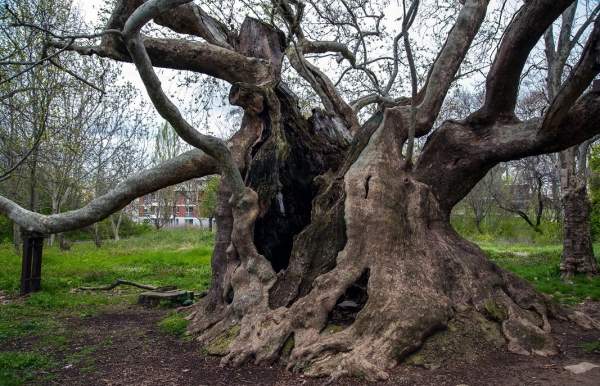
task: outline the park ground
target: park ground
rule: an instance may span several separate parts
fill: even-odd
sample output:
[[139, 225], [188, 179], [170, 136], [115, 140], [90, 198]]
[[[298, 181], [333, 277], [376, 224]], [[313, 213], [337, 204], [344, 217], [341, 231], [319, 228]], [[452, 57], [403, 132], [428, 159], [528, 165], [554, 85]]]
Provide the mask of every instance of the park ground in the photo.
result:
[[[237, 369], [219, 367], [219, 358], [209, 356], [185, 333], [186, 319], [169, 307], [145, 308], [136, 304], [138, 288], [118, 287], [111, 291], [78, 291], [78, 287], [105, 285], [121, 278], [158, 286], [171, 285], [198, 292], [206, 289], [210, 281], [210, 257], [212, 249], [212, 235], [204, 231], [187, 229], [152, 232], [117, 242], [106, 241], [99, 250], [90, 242], [76, 242], [68, 252], [52, 247], [44, 250], [43, 291], [24, 297], [18, 297], [20, 260], [9, 243], [0, 244], [0, 385], [212, 385], [320, 385], [324, 380], [307, 379], [286, 371], [282, 365], [264, 366], [247, 365]], [[473, 346], [469, 352], [452, 352], [460, 345], [452, 344], [443, 347], [456, 359], [451, 362], [429, 362], [416, 355], [395, 370], [387, 384], [402, 385], [599, 385], [600, 367], [578, 376], [570, 373], [562, 367], [585, 361], [600, 364], [600, 331], [579, 331], [570, 324], [557, 322], [553, 325], [560, 347], [560, 355], [548, 358], [518, 356], [504, 351]], [[558, 301], [585, 311], [600, 319], [600, 278], [591, 279], [579, 278], [568, 284], [559, 279], [558, 266], [561, 246], [553, 243], [513, 243], [478, 240], [480, 245], [497, 264], [518, 274]], [[358, 379], [344, 379], [339, 384], [364, 384]]]

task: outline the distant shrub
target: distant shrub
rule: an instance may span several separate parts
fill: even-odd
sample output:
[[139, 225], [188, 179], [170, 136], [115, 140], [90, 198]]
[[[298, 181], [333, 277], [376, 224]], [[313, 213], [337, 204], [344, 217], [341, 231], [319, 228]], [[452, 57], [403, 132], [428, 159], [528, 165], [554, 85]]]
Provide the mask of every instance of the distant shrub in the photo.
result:
[[562, 229], [559, 223], [551, 221], [543, 221], [539, 227], [542, 232], [537, 232], [520, 218], [516, 216], [506, 216], [492, 215], [488, 216], [482, 221], [481, 226], [482, 232], [479, 232], [472, 217], [467, 215], [453, 214], [451, 218], [451, 223], [456, 231], [463, 236], [471, 240], [480, 242], [503, 241], [525, 243], [560, 243], [562, 239], [561, 235]]
[[0, 243], [9, 242], [11, 242], [13, 237], [13, 225], [12, 221], [7, 218], [6, 216], [2, 215], [0, 215]]
[[[119, 230], [119, 234], [120, 238], [126, 238], [134, 236], [138, 236], [152, 231], [153, 227], [149, 224], [141, 223], [136, 223], [127, 216], [123, 215]], [[68, 240], [77, 241], [84, 241], [93, 240], [93, 227], [88, 227], [86, 228], [67, 232], [65, 235]], [[108, 240], [113, 239], [113, 235], [110, 222], [110, 219], [105, 219], [98, 223], [100, 235], [103, 240]]]

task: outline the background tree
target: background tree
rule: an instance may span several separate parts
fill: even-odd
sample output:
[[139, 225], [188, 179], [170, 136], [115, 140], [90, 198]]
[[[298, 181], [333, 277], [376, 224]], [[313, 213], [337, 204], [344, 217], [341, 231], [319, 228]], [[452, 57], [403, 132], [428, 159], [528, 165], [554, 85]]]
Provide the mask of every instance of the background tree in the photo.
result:
[[[174, 186], [170, 186], [157, 191], [152, 197], [153, 204], [152, 206], [153, 224], [157, 230], [174, 221], [177, 199], [177, 188]], [[155, 145], [153, 161], [154, 165], [158, 165], [177, 156], [181, 153], [182, 146], [178, 134], [165, 122], [155, 135]]]
[[216, 176], [208, 178], [205, 182], [199, 198], [200, 208], [200, 216], [208, 218], [208, 226], [211, 233], [213, 229], [213, 220], [216, 214], [217, 202], [217, 196], [218, 190], [220, 183], [220, 179]]
[[[2, 191], [19, 202], [29, 201], [29, 207], [39, 212], [55, 214], [80, 205], [80, 197], [89, 196], [88, 192], [108, 187], [109, 169], [115, 169], [118, 157], [121, 168], [126, 160], [129, 165], [126, 174], [139, 169], [139, 163], [131, 168], [143, 155], [139, 145], [145, 141], [145, 130], [142, 126], [142, 110], [130, 103], [136, 95], [129, 84], [117, 85], [121, 69], [105, 61], [92, 62], [77, 55], [62, 56], [47, 54], [49, 30], [59, 25], [81, 25], [81, 19], [77, 11], [64, 1], [47, 0], [30, 2], [8, 2], [2, 10], [4, 18], [0, 28], [4, 34], [0, 41], [0, 46], [7, 60], [0, 63], [0, 70], [3, 74], [1, 85], [8, 92], [0, 99], [0, 107], [4, 114], [1, 149], [4, 167]], [[41, 28], [13, 29], [10, 24], [28, 20]], [[55, 234], [48, 238], [49, 245], [53, 243]], [[20, 232], [17, 227], [13, 235], [18, 236]], [[17, 243], [20, 238], [12, 237]]]
[[[577, 273], [591, 275], [600, 273], [593, 252], [590, 216], [590, 204], [587, 191], [588, 177], [587, 155], [592, 139], [589, 139], [581, 144], [561, 152], [559, 156], [560, 168], [560, 182], [564, 217], [563, 228], [564, 232], [563, 243], [563, 250], [560, 267], [563, 277], [569, 278]], [[588, 26], [593, 23], [600, 11], [600, 4], [586, 4], [585, 10], [579, 10], [584, 14], [578, 24], [576, 17], [578, 1], [574, 1], [562, 14], [560, 28], [556, 35], [552, 23], [544, 34], [545, 54], [547, 64], [546, 91], [548, 100], [552, 101], [560, 95], [561, 88], [568, 82], [568, 67], [572, 61], [572, 55]]]

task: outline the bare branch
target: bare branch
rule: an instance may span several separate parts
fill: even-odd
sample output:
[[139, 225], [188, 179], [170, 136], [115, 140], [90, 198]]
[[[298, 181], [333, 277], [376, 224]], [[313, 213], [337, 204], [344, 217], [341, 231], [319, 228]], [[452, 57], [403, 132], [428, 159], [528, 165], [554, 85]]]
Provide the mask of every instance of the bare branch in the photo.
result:
[[300, 49], [296, 44], [292, 44], [292, 47], [288, 48], [287, 55], [293, 68], [305, 79], [306, 79], [319, 96], [326, 109], [333, 112], [340, 118], [343, 123], [352, 133], [359, 129], [359, 125], [358, 120], [354, 110], [339, 94], [330, 79], [320, 70], [315, 66], [310, 63], [304, 58]]
[[34, 142], [32, 146], [21, 159], [0, 175], [0, 182], [4, 181], [10, 178], [12, 173], [24, 163], [34, 151], [38, 148], [44, 133], [46, 129], [46, 124], [44, 124], [39, 131], [36, 136]]
[[545, 115], [542, 130], [549, 131], [562, 129], [561, 123], [564, 118], [577, 99], [585, 90], [600, 71], [600, 19], [597, 19], [594, 25], [594, 28], [589, 37], [580, 60], [572, 71], [560, 90], [554, 98]]
[[34, 68], [57, 56], [61, 53], [69, 49], [73, 43], [75, 39], [70, 39], [69, 43], [62, 43], [59, 47], [58, 45], [59, 50], [47, 56], [44, 48], [40, 59], [30, 64], [25, 68], [9, 77], [1, 81], [0, 80], [0, 85], [4, 84], [28, 72]]
[[[206, 43], [195, 42], [177, 39], [143, 38], [143, 43], [154, 66], [171, 69], [191, 71], [206, 74], [226, 81], [232, 84], [240, 83], [257, 84], [269, 83], [273, 78], [271, 66], [265, 59], [247, 57], [234, 51]], [[125, 62], [132, 62], [130, 55], [115, 46], [104, 44], [92, 46], [71, 45], [70, 49], [82, 55], [95, 55]], [[61, 46], [61, 42], [54, 42], [51, 44]]]
[[482, 122], [496, 119], [515, 120], [514, 113], [520, 80], [520, 76], [529, 54], [542, 35], [557, 17], [571, 4], [574, 0], [541, 0], [526, 2], [518, 12], [508, 27], [487, 77], [486, 84], [486, 97], [483, 107], [471, 116], [470, 120], [474, 122], [480, 121]]
[[155, 17], [182, 4], [190, 3], [190, 0], [149, 0], [134, 11], [125, 24], [123, 34], [127, 48], [136, 66], [150, 98], [161, 116], [168, 121], [182, 139], [191, 145], [202, 150], [215, 159], [219, 164], [223, 177], [229, 184], [233, 194], [233, 199], [237, 202], [243, 195], [246, 188], [240, 173], [226, 144], [221, 140], [215, 137], [203, 134], [198, 131], [185, 120], [178, 109], [162, 90], [161, 83], [154, 70], [153, 65], [142, 40], [140, 30], [143, 26]]
[[[404, 44], [404, 49], [405, 49], [409, 66], [411, 78], [411, 95], [410, 116], [408, 134], [407, 143], [406, 160], [408, 165], [412, 165], [412, 161], [415, 137], [416, 122], [417, 106], [416, 108], [417, 98], [417, 74], [409, 38], [409, 25], [406, 10], [406, 1], [403, 0], [403, 9], [404, 15], [402, 32]], [[413, 0], [414, 8], [414, 13], [416, 13], [418, 8], [419, 0]]]
[[81, 228], [92, 224], [105, 218], [111, 214], [121, 209], [134, 199], [159, 189], [192, 179], [217, 173], [218, 169], [216, 162], [206, 154], [198, 150], [192, 150], [168, 161], [163, 164], [130, 177], [119, 184], [111, 191], [95, 199], [85, 206], [79, 209], [59, 214], [47, 216], [26, 210], [7, 198], [0, 196], [0, 211], [27, 231], [38, 232], [44, 234], [58, 233]]
[[79, 81], [85, 84], [103, 94], [106, 92], [101, 88], [97, 86], [93, 83], [87, 80], [81, 76], [65, 67], [57, 62], [53, 59], [49, 59], [49, 62], [56, 67], [70, 75]]
[[333, 41], [311, 41], [304, 39], [300, 39], [299, 47], [303, 53], [318, 53], [335, 52], [340, 54], [344, 58], [346, 58], [354, 67], [356, 64], [356, 59], [353, 53], [349, 50], [347, 46], [339, 42]]

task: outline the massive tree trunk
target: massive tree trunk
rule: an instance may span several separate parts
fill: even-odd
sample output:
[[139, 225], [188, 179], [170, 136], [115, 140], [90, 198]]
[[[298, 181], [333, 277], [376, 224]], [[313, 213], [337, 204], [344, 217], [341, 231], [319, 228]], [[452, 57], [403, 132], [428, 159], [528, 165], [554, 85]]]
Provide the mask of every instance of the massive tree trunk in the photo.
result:
[[[242, 173], [247, 186], [257, 193], [237, 203], [231, 200], [231, 189], [223, 182], [218, 197], [216, 243], [212, 261], [213, 281], [208, 296], [195, 306], [189, 329], [208, 352], [223, 355], [222, 363], [238, 365], [249, 360], [267, 364], [282, 359], [292, 368], [311, 376], [359, 376], [371, 380], [387, 378], [388, 370], [419, 348], [428, 337], [457, 320], [470, 320], [471, 324], [481, 326], [483, 320], [492, 320], [513, 353], [547, 355], [557, 353], [548, 318], [564, 315], [530, 285], [492, 264], [478, 247], [459, 236], [449, 224], [449, 211], [508, 149], [486, 156], [477, 139], [481, 135], [476, 124], [447, 123], [431, 137], [416, 167], [405, 161], [401, 150], [408, 137], [407, 106], [388, 114], [378, 113], [359, 130], [349, 145], [345, 129], [335, 118], [316, 109], [308, 120], [302, 117], [293, 97], [281, 83], [270, 97], [234, 86], [229, 99], [246, 110], [240, 133], [258, 137], [243, 152], [248, 160]], [[277, 58], [277, 31], [248, 19], [242, 28], [239, 51], [259, 57]], [[486, 132], [492, 137], [505, 128], [502, 124]], [[591, 322], [577, 315], [589, 327]], [[462, 159], [466, 153], [474, 158]]]
[[[563, 251], [561, 257], [560, 270], [563, 278], [570, 278], [577, 274], [581, 274], [591, 276], [599, 273], [596, 259], [594, 255], [591, 231], [590, 204], [587, 192], [587, 181], [586, 164], [587, 146], [570, 148], [560, 154], [562, 201], [564, 215], [563, 228]], [[584, 154], [578, 162], [576, 157], [578, 150]]]
[[[409, 106], [401, 106], [392, 112], [375, 114], [355, 135], [350, 145], [338, 120], [316, 110], [307, 121], [301, 116], [292, 97], [280, 83], [269, 103], [260, 104], [259, 95], [233, 87], [230, 100], [246, 109], [241, 132], [258, 132], [258, 140], [244, 152], [249, 159], [243, 172], [246, 183], [258, 196], [236, 205], [226, 184], [221, 187], [217, 212], [217, 241], [213, 257], [213, 282], [208, 296], [195, 306], [189, 329], [208, 352], [223, 355], [222, 363], [238, 365], [250, 360], [266, 364], [282, 359], [291, 368], [313, 376], [353, 375], [371, 380], [386, 379], [388, 370], [419, 348], [428, 337], [458, 320], [468, 320], [483, 332], [482, 320], [492, 321], [512, 352], [522, 354], [552, 355], [558, 351], [551, 333], [550, 317], [569, 317], [588, 327], [599, 326], [580, 314], [563, 312], [524, 281], [492, 264], [478, 247], [459, 236], [449, 224], [450, 210], [496, 162], [515, 157], [532, 147], [549, 151], [548, 143], [533, 134], [525, 143], [522, 138], [538, 130], [532, 126], [511, 127], [514, 117], [490, 123], [484, 109], [463, 122], [448, 121], [431, 136], [415, 167], [401, 153], [408, 137]], [[244, 42], [273, 41], [272, 33], [250, 21], [252, 33], [242, 27], [240, 37], [252, 37]], [[490, 145], [481, 145], [482, 138], [491, 139]], [[257, 247], [248, 249], [248, 239]], [[483, 345], [486, 333], [478, 335]], [[248, 210], [257, 201], [257, 210]], [[256, 48], [253, 56], [263, 56]], [[248, 52], [241, 43], [240, 52]]]
[[[283, 356], [289, 366], [311, 375], [352, 375], [375, 379], [386, 378], [387, 370], [418, 348], [428, 336], [445, 327], [456, 318], [479, 320], [478, 314], [498, 323], [511, 351], [523, 354], [549, 355], [557, 352], [547, 317], [553, 312], [547, 299], [537, 293], [526, 283], [492, 264], [478, 247], [460, 237], [450, 226], [448, 212], [438, 201], [430, 186], [420, 181], [403, 160], [400, 151], [404, 138], [400, 138], [375, 119], [365, 126], [336, 170], [324, 173], [315, 180], [312, 195], [312, 216], [308, 219], [309, 206], [299, 206], [296, 198], [284, 203], [292, 215], [305, 218], [293, 229], [266, 225], [276, 223], [281, 211], [276, 198], [256, 221], [254, 241], [262, 256], [241, 256], [227, 248], [235, 220], [221, 198], [219, 207], [217, 244], [213, 258], [213, 282], [210, 295], [197, 306], [191, 328], [208, 350], [225, 355], [222, 362], [238, 364], [251, 359], [260, 363], [270, 363]], [[282, 191], [303, 181], [310, 182], [309, 176], [289, 173], [290, 180], [284, 179]], [[307, 169], [312, 163], [308, 155], [296, 161]], [[285, 161], [279, 171], [284, 175], [287, 165]], [[281, 244], [273, 245], [271, 240], [281, 240]], [[289, 142], [292, 149], [301, 143]], [[221, 196], [228, 197], [228, 192], [222, 189]], [[268, 230], [270, 238], [261, 238]], [[301, 123], [301, 117], [290, 117]]]

